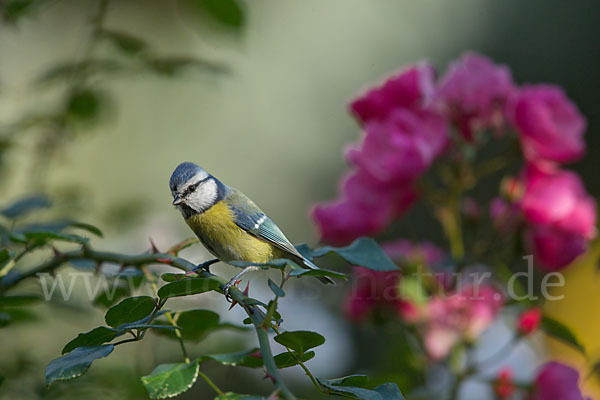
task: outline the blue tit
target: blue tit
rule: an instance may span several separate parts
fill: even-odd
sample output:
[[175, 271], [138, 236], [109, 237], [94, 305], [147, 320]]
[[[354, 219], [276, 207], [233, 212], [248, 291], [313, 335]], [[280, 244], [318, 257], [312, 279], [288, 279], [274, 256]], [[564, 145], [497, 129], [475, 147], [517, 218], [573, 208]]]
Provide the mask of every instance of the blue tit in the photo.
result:
[[[226, 185], [194, 163], [184, 162], [177, 166], [171, 176], [169, 186], [174, 200], [172, 204], [179, 209], [186, 222], [209, 252], [219, 260], [228, 263], [235, 261], [244, 261], [252, 263], [265, 263], [278, 258], [290, 259], [302, 267], [309, 269], [318, 269], [318, 267], [299, 253], [273, 221], [250, 199], [237, 189]], [[333, 284], [332, 280], [326, 277], [317, 277], [324, 283]], [[209, 265], [218, 260], [212, 260], [204, 264]], [[236, 280], [243, 274], [239, 274], [232, 281]]]

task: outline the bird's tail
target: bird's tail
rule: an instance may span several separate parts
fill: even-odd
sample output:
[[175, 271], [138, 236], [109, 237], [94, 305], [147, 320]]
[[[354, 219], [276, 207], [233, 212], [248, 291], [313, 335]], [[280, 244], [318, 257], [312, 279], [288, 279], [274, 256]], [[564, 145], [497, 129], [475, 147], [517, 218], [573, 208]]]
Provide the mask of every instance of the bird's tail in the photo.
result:
[[[314, 270], [319, 270], [320, 268], [305, 257], [302, 257], [303, 267]], [[335, 282], [330, 278], [326, 276], [318, 276], [314, 278], [316, 278], [322, 282], [324, 284], [328, 284], [335, 285]]]

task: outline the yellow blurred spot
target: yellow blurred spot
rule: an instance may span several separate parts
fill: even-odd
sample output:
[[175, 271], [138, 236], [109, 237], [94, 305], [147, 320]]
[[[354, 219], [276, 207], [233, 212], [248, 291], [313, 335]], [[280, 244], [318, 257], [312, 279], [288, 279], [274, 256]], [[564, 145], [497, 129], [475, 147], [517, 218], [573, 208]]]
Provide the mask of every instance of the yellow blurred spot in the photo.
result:
[[548, 346], [552, 358], [562, 360], [579, 369], [581, 374], [580, 383], [585, 394], [594, 398], [600, 398], [600, 379], [597, 375], [588, 377], [592, 365], [600, 359], [600, 321], [598, 307], [600, 303], [600, 271], [599, 267], [600, 249], [600, 239], [594, 241], [587, 253], [575, 260], [571, 266], [562, 271], [565, 278], [565, 287], [551, 289], [552, 296], [566, 296], [560, 301], [548, 301], [544, 307], [545, 312], [550, 316], [562, 322], [568, 326], [587, 350], [587, 360], [581, 354], [570, 347], [555, 340], [548, 339]]

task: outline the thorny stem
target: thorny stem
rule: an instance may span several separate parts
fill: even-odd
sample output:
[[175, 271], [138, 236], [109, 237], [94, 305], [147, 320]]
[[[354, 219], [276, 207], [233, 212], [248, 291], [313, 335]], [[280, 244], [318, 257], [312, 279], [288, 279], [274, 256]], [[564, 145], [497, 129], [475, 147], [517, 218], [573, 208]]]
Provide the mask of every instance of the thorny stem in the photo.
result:
[[[149, 264], [164, 264], [188, 272], [195, 268], [194, 264], [182, 258], [166, 253], [146, 253], [138, 255], [129, 255], [110, 252], [97, 251], [85, 246], [77, 250], [57, 254], [52, 258], [44, 263], [23, 273], [4, 276], [0, 282], [0, 292], [11, 288], [23, 280], [34, 277], [41, 273], [50, 273], [69, 261], [86, 259], [95, 261], [99, 263], [108, 262], [121, 265], [141, 268]], [[260, 310], [248, 302], [248, 298], [237, 287], [231, 287], [228, 294], [234, 301], [242, 306], [250, 318], [255, 328], [264, 364], [269, 375], [274, 381], [276, 388], [284, 399], [295, 400], [296, 398], [284, 383], [274, 360], [267, 333], [268, 323], [266, 328], [262, 319]], [[218, 292], [222, 294], [227, 281], [207, 271], [196, 271], [200, 277], [213, 279], [219, 282]], [[165, 304], [159, 301], [160, 308]], [[143, 337], [145, 330], [137, 340]], [[127, 339], [129, 343], [134, 339]]]

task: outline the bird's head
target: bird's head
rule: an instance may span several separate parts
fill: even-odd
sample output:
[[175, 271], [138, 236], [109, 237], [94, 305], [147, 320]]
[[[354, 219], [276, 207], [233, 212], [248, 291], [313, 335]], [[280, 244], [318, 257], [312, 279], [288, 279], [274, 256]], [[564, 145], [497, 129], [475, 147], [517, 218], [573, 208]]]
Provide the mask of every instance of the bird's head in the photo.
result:
[[209, 208], [218, 201], [220, 194], [219, 181], [196, 164], [189, 162], [184, 162], [177, 166], [170, 178], [169, 184], [173, 198], [173, 205], [178, 207], [182, 214], [187, 218], [198, 213], [201, 213]]

